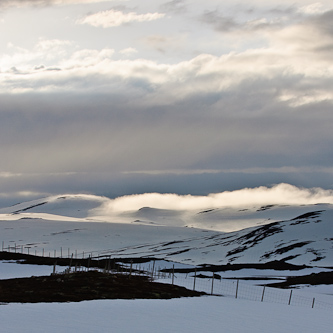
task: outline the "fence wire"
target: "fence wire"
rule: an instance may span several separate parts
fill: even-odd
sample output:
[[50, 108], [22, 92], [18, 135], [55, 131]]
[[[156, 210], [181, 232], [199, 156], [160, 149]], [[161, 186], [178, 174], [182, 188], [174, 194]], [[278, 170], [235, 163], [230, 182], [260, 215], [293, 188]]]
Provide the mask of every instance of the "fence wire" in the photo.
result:
[[159, 282], [172, 283], [176, 285], [185, 287], [192, 290], [201, 291], [210, 294], [236, 298], [241, 299], [254, 301], [274, 303], [294, 306], [329, 310], [333, 310], [333, 298], [331, 303], [315, 299], [320, 297], [319, 294], [314, 297], [301, 295], [297, 294], [297, 290], [293, 289], [282, 289], [263, 286], [256, 286], [245, 282], [241, 280], [226, 279], [209, 277], [203, 278], [192, 275], [176, 273], [172, 279], [172, 273], [154, 278]]
[[[130, 274], [143, 275], [148, 275], [158, 281], [185, 287], [192, 290], [201, 291], [210, 294], [219, 295], [247, 300], [275, 303], [296, 306], [309, 307], [326, 310], [333, 310], [333, 298], [331, 303], [320, 300], [320, 295], [315, 295], [315, 297], [309, 297], [297, 294], [297, 290], [293, 289], [282, 289], [252, 285], [240, 280], [236, 280], [218, 277], [213, 278], [213, 273], [211, 273], [211, 277], [207, 276], [205, 278], [197, 276], [193, 273], [184, 274], [178, 273], [174, 274], [169, 271], [168, 273], [162, 271], [161, 267], [155, 267], [154, 263], [151, 262], [147, 264], [137, 264], [130, 266], [130, 264], [123, 264], [123, 267], [127, 267], [127, 270], [122, 272], [117, 271], [117, 274], [121, 273], [128, 274], [130, 269]], [[62, 248], [50, 251], [50, 249], [38, 248], [35, 246], [16, 244], [6, 244], [2, 240], [1, 250], [7, 252], [22, 253], [45, 257], [82, 259], [87, 258], [100, 260], [108, 258], [111, 258], [110, 250], [82, 252], [68, 248]], [[78, 267], [72, 267], [73, 272], [84, 268]], [[106, 268], [100, 271], [106, 271], [112, 273], [110, 268]]]

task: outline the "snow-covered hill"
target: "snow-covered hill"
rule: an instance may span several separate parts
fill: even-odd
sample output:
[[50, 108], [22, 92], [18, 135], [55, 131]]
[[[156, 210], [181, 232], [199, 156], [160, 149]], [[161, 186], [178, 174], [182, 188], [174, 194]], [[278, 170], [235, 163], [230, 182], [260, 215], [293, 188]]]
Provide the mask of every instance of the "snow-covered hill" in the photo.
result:
[[73, 252], [90, 252], [121, 257], [128, 256], [136, 257], [149, 256], [193, 264], [213, 264], [266, 262], [276, 260], [285, 260], [291, 263], [318, 266], [333, 266], [333, 237], [332, 233], [333, 213], [333, 206], [329, 204], [295, 205], [273, 205], [240, 207], [227, 207], [199, 209], [163, 209], [151, 207], [143, 207], [137, 210], [105, 210], [113, 201], [107, 198], [89, 195], [62, 195], [45, 198], [0, 209], [0, 240], [5, 248], [12, 250], [40, 253], [42, 250], [54, 254], [54, 251]]
[[12, 206], [0, 209], [0, 216], [3, 218], [16, 215], [13, 219], [21, 218], [30, 215], [37, 218], [47, 216], [52, 219], [58, 220], [60, 215], [62, 218], [67, 217], [82, 219], [87, 217], [90, 210], [100, 206], [110, 200], [107, 198], [98, 196], [81, 194], [77, 195], [69, 194], [52, 196], [27, 202], [20, 203]]

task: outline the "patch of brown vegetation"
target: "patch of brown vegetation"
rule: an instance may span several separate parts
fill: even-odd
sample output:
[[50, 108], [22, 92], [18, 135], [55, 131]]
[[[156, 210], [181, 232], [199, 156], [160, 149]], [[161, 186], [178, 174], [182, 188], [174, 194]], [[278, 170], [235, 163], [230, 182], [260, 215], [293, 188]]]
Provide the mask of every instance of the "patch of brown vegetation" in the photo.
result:
[[108, 299], [167, 299], [183, 297], [201, 296], [203, 293], [192, 291], [182, 287], [153, 282], [146, 276], [133, 276], [117, 274], [107, 274], [96, 271], [87, 271], [68, 274], [23, 278], [0, 280], [0, 302], [6, 303], [13, 302], [26, 303], [49, 302], [76, 302], [85, 300]]

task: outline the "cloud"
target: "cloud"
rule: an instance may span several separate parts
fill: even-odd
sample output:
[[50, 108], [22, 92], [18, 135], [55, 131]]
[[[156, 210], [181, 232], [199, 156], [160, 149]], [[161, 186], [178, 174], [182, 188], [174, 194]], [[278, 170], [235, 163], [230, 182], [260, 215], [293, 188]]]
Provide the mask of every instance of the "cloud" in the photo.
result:
[[16, 177], [14, 178], [19, 177], [23, 175], [20, 173], [4, 172], [0, 172], [0, 178], [9, 178]]
[[163, 18], [166, 14], [154, 12], [154, 13], [138, 14], [134, 12], [125, 13], [121, 11], [112, 9], [110, 10], [104, 11], [89, 15], [84, 18], [77, 21], [77, 24], [87, 24], [96, 27], [102, 27], [104, 28], [115, 27], [135, 22], [147, 22], [157, 20]]
[[183, 13], [187, 10], [187, 8], [186, 1], [182, 0], [171, 0], [173, 1], [169, 1], [161, 5], [160, 8], [165, 12], [178, 13], [176, 14]]
[[328, 10], [327, 9], [321, 2], [318, 2], [303, 6], [302, 6], [297, 9], [297, 12], [302, 14], [311, 15], [321, 14]]
[[135, 48], [129, 47], [130, 48], [123, 49], [118, 52], [123, 55], [128, 57], [138, 53], [138, 52]]
[[[255, 10], [250, 10], [246, 16], [245, 14], [246, 19], [237, 13], [228, 15], [220, 12], [220, 10], [216, 9], [211, 11], [207, 11], [199, 17], [199, 20], [204, 23], [213, 27], [216, 31], [224, 33], [243, 34], [249, 35], [258, 32], [276, 30], [286, 25], [289, 21], [286, 16], [281, 16], [280, 10], [279, 12], [271, 10], [266, 14], [258, 12], [257, 14]], [[236, 16], [240, 16], [239, 18]]]
[[[241, 52], [234, 52], [220, 56], [201, 54], [189, 60], [173, 64], [163, 63], [144, 59], [118, 60], [113, 58], [115, 51], [111, 49], [93, 50], [85, 49], [75, 50], [75, 46], [70, 41], [50, 40], [40, 40], [33, 51], [11, 48], [11, 53], [0, 55], [1, 64], [0, 83], [3, 92], [13, 93], [34, 92], [79, 92], [98, 91], [106, 93], [113, 89], [122, 97], [131, 92], [133, 101], [138, 102], [143, 106], [165, 105], [201, 96], [203, 102], [217, 103], [233, 92], [244, 90], [249, 99], [249, 92], [269, 98], [296, 108], [300, 106], [333, 101], [333, 96], [330, 87], [332, 83], [333, 69], [330, 65], [332, 53], [330, 49], [333, 39], [330, 33], [329, 19], [332, 13], [327, 13], [323, 20], [314, 20], [273, 33], [270, 47], [253, 49]], [[169, 44], [163, 38], [161, 42], [155, 38], [153, 43], [164, 43]]]
[[226, 32], [233, 30], [239, 27], [239, 25], [233, 17], [223, 16], [225, 15], [220, 14], [218, 10], [213, 10], [215, 11], [209, 11], [204, 13], [201, 18], [201, 21], [208, 24], [213, 25], [215, 29], [219, 31]]
[[239, 190], [210, 194], [206, 196], [180, 195], [172, 194], [148, 193], [121, 197], [111, 200], [92, 213], [98, 215], [109, 215], [115, 212], [135, 211], [143, 207], [149, 207], [158, 209], [179, 210], [198, 210], [229, 207], [242, 207], [261, 206], [269, 204], [280, 204], [295, 205], [325, 203], [333, 203], [333, 191], [319, 188], [313, 188], [309, 189], [296, 187], [288, 184], [279, 184], [272, 187], [267, 187], [247, 188]]
[[237, 10], [229, 10], [224, 9], [224, 11], [217, 9], [205, 11], [199, 18], [200, 21], [211, 26], [217, 31], [225, 34], [229, 33], [235, 36], [240, 35], [244, 38], [244, 35], [251, 35], [256, 32], [261, 33], [266, 32], [277, 31], [282, 28], [289, 27], [309, 19], [319, 17], [333, 9], [320, 3], [315, 3], [304, 6], [298, 6], [294, 5], [290, 6], [286, 6], [282, 5], [268, 9], [263, 9], [259, 7], [248, 8], [241, 6], [236, 6]]
[[147, 36], [144, 38], [144, 42], [151, 47], [162, 53], [166, 53], [168, 51], [174, 53], [182, 49], [186, 43], [187, 36], [186, 34], [178, 34], [174, 36], [168, 35], [151, 35]]
[[92, 3], [105, 2], [109, 2], [113, 0], [1, 0], [0, 5], [0, 9], [5, 9], [14, 7], [16, 8], [32, 6], [41, 7], [49, 6], [54, 5], [66, 5]]
[[279, 167], [252, 167], [254, 168], [238, 169], [186, 169], [154, 170], [149, 170], [127, 171], [123, 171], [122, 174], [135, 174], [158, 175], [189, 175], [212, 174], [219, 174], [224, 173], [228, 174], [237, 173], [256, 174], [269, 173], [282, 173], [280, 174], [289, 173], [311, 173], [317, 171], [330, 174], [333, 173], [333, 168], [327, 167]]
[[[304, 19], [300, 22], [263, 35], [267, 39], [264, 46], [217, 55], [203, 53], [186, 60], [170, 63], [134, 57], [135, 50], [131, 48], [126, 49], [126, 54], [132, 56], [121, 60], [113, 58], [115, 51], [111, 49], [81, 49], [71, 41], [53, 40], [40, 40], [31, 51], [13, 46], [8, 48], [8, 53], [0, 56], [1, 65], [0, 82], [2, 91], [10, 93], [44, 92], [71, 92], [75, 93], [99, 91], [104, 94], [114, 89], [121, 97], [131, 92], [133, 103], [139, 102], [143, 106], [163, 106], [194, 98], [200, 98], [205, 103], [216, 104], [234, 93], [243, 94], [241, 90], [247, 91], [245, 98], [249, 98], [250, 94], [263, 98], [295, 108], [322, 103], [332, 103], [333, 95], [330, 88], [333, 78], [333, 69], [331, 64], [333, 45], [332, 10], [321, 14], [313, 15]], [[182, 44], [186, 36], [149, 35], [144, 41], [163, 53], [170, 49], [175, 50]], [[117, 24], [121, 24], [123, 18], [130, 14], [112, 10], [104, 13], [118, 13], [120, 18]], [[227, 20], [225, 29], [231, 29], [238, 24]], [[125, 48], [119, 54], [125, 54]], [[143, 16], [131, 13], [136, 17]], [[104, 24], [102, 19], [98, 24]]]
[[40, 193], [42, 192], [23, 191], [19, 191], [17, 192], [9, 192], [1, 193], [0, 191], [0, 197], [1, 199], [6, 198], [15, 198], [15, 200], [26, 200], [27, 197], [29, 199], [27, 200], [32, 200], [32, 198], [38, 198], [47, 196], [50, 193], [44, 193], [46, 192]]
[[[245, 174], [252, 179], [245, 186], [283, 182], [305, 183], [315, 187], [315, 182], [311, 176], [315, 173], [320, 186], [332, 186], [329, 177], [322, 175], [331, 164], [333, 142], [331, 132], [333, 96], [330, 88], [333, 83], [332, 52], [331, 13], [312, 15], [297, 23], [266, 35], [265, 45], [219, 54], [200, 53], [182, 60], [172, 61], [167, 57], [152, 60], [144, 59], [139, 44], [129, 44], [137, 47], [138, 53], [126, 50], [133, 55], [127, 59], [110, 48], [84, 49], [72, 41], [56, 39], [40, 39], [32, 49], [17, 48], [13, 43], [0, 57], [1, 69], [0, 75], [1, 95], [0, 149], [1, 157], [0, 170], [13, 173], [32, 172], [88, 172], [76, 182], [82, 184], [82, 178], [89, 178], [94, 170], [116, 174], [136, 178], [150, 178], [149, 190], [159, 191], [155, 184], [158, 179], [160, 186], [172, 192], [174, 187], [183, 192], [179, 183], [197, 194], [196, 187], [220, 190], [227, 181], [229, 187], [240, 188], [240, 176]], [[160, 44], [164, 51], [172, 41], [166, 35], [155, 39], [155, 47]], [[130, 187], [138, 192], [147, 191], [143, 184]], [[269, 181], [267, 173], [274, 174]], [[106, 186], [99, 181], [104, 190]], [[95, 187], [89, 182], [89, 188]]]

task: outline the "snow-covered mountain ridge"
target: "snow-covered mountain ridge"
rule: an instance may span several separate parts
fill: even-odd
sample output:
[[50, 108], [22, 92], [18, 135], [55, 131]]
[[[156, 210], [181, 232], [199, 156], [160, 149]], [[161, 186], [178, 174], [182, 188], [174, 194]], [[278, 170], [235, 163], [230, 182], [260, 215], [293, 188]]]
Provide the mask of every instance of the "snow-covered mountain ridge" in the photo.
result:
[[143, 207], [137, 210], [106, 212], [103, 208], [112, 199], [88, 195], [61, 195], [32, 201], [0, 209], [0, 223], [1, 235], [0, 240], [23, 249], [29, 246], [38, 251], [42, 248], [50, 251], [61, 248], [69, 248], [87, 252], [96, 252], [124, 257], [134, 257], [151, 256], [185, 263], [204, 264], [249, 263], [283, 260], [294, 264], [316, 266], [333, 266], [333, 237], [332, 232], [333, 208], [330, 204], [293, 205], [272, 205], [244, 207], [230, 207], [184, 210], [159, 209], [152, 207]]

